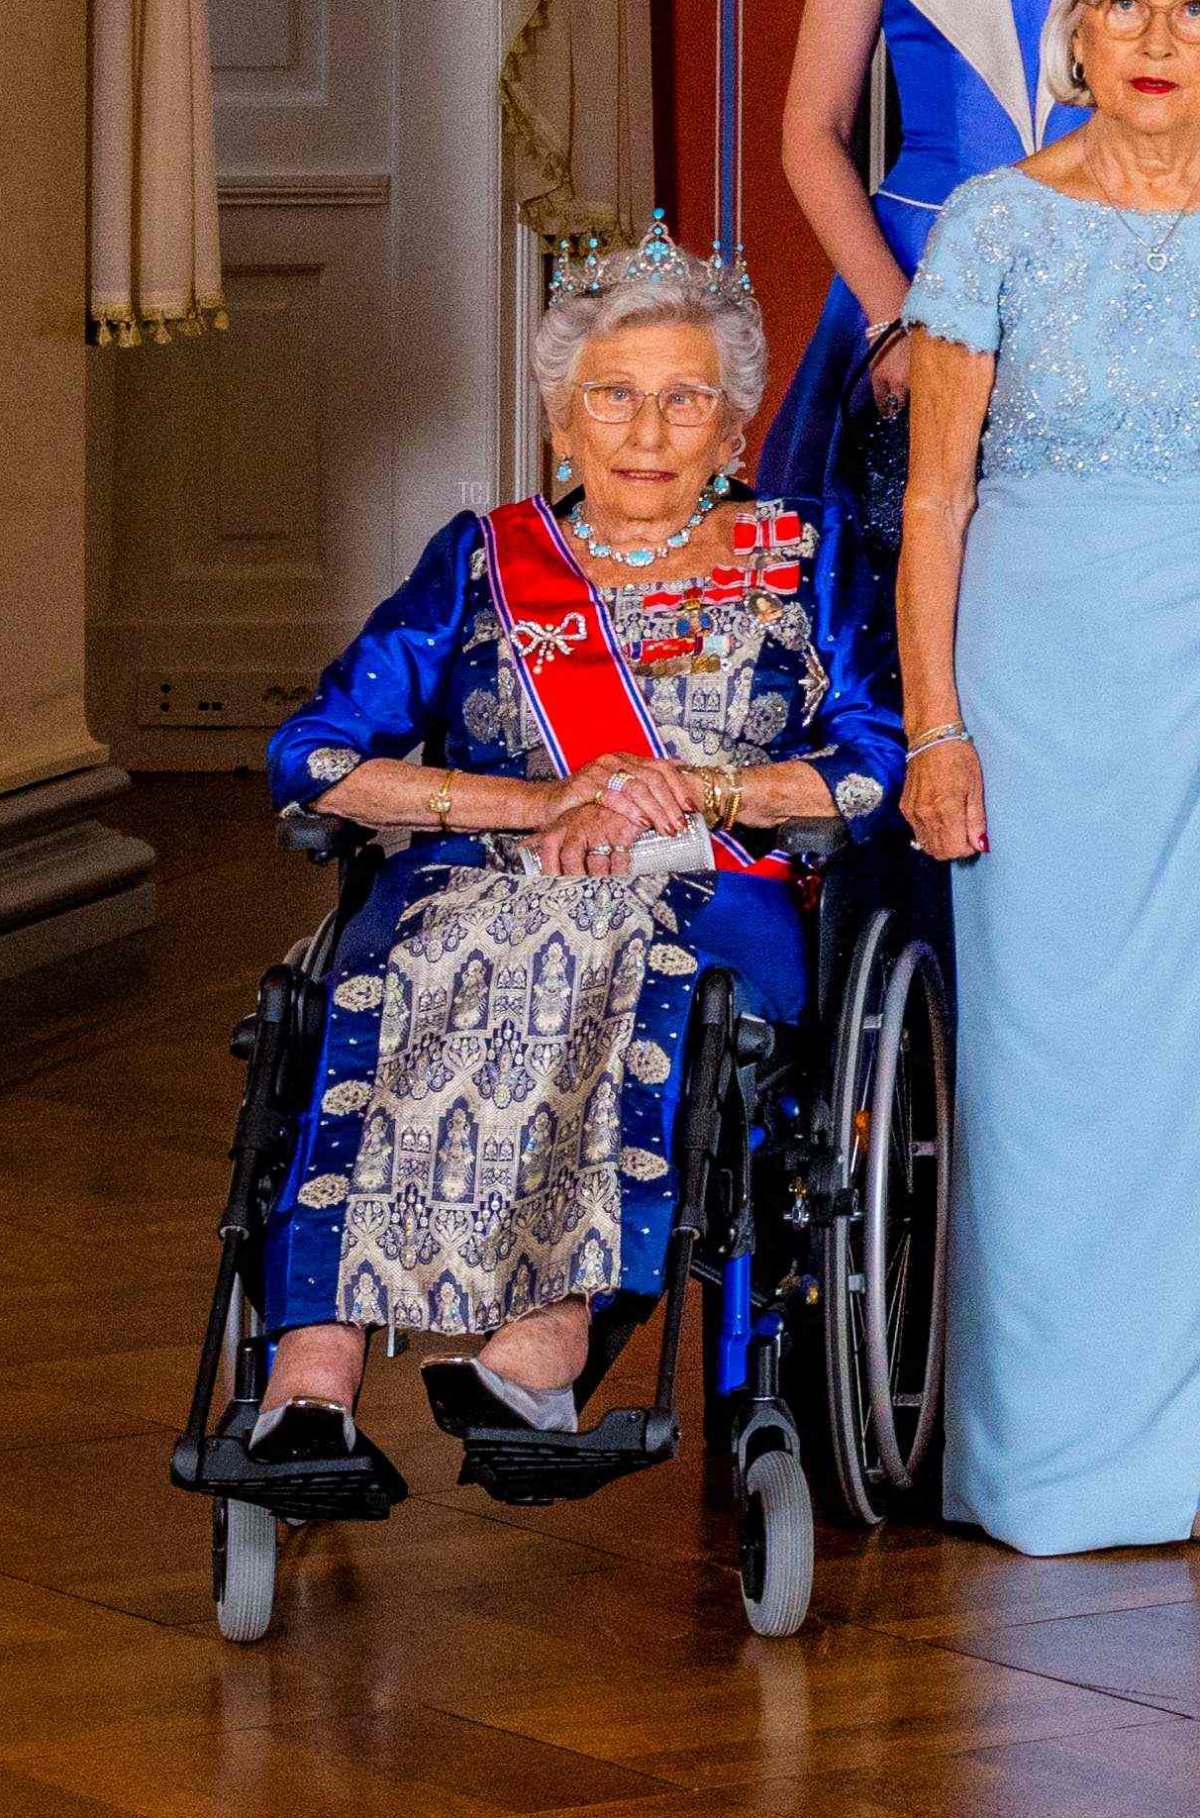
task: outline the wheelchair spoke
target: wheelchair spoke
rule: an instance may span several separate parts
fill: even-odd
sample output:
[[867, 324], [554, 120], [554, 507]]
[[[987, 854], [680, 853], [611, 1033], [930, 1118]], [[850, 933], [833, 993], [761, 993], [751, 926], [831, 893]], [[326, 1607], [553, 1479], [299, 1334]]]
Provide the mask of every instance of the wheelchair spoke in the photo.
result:
[[914, 1188], [913, 1091], [910, 1061], [910, 1044], [906, 1030], [898, 1062], [893, 1104], [892, 1139], [903, 1175], [906, 1192], [911, 1196]]
[[891, 1389], [895, 1396], [903, 1357], [903, 1340], [912, 1248], [912, 1238], [910, 1230], [905, 1236], [897, 1254], [899, 1261], [894, 1290], [889, 1299], [888, 1310], [888, 1334]]
[[852, 1292], [850, 1298], [850, 1312], [852, 1332], [852, 1354], [860, 1456], [865, 1470], [871, 1475], [873, 1469], [868, 1441], [873, 1412], [868, 1391], [864, 1379], [865, 1337], [860, 1296], [857, 1292]]

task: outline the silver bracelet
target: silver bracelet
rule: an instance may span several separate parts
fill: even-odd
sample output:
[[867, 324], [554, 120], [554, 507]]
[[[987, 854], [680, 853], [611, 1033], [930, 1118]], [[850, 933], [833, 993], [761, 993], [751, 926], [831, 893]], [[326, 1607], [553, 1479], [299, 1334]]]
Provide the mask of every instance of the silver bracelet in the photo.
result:
[[864, 337], [869, 345], [880, 338], [888, 331], [898, 325], [900, 317], [868, 324], [864, 330]]
[[965, 730], [942, 734], [938, 737], [918, 745], [907, 753], [905, 758], [906, 768], [919, 756], [942, 745], [955, 742], [974, 743], [972, 735]]

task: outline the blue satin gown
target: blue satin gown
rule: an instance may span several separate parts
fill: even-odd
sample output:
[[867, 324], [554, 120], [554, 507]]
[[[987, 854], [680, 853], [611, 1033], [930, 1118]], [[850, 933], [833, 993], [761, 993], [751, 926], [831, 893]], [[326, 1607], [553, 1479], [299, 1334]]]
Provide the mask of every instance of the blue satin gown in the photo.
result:
[[[1011, 163], [1081, 123], [1083, 113], [1051, 103], [1039, 70], [1039, 45], [1049, 0], [939, 0], [936, 10], [955, 40], [933, 24], [914, 0], [884, 0], [882, 27], [898, 85], [903, 125], [902, 150], [872, 202], [879, 225], [903, 272], [913, 274], [937, 212], [951, 191], [966, 178]], [[764, 489], [808, 496], [837, 492], [839, 400], [848, 374], [865, 350], [863, 312], [842, 279], [835, 277], [817, 330], [766, 440], [759, 465], [759, 483]], [[847, 501], [833, 497], [830, 508], [836, 515], [847, 508]], [[826, 523], [827, 561], [835, 554]]]

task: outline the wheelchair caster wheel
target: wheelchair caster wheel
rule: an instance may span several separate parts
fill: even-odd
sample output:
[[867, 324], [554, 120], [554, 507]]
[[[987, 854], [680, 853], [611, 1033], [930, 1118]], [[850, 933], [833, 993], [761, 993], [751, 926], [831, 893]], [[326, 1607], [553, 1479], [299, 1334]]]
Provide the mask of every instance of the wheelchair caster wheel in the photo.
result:
[[746, 1502], [741, 1531], [741, 1576], [744, 1607], [752, 1629], [760, 1636], [778, 1638], [792, 1635], [801, 1627], [808, 1610], [812, 1590], [814, 1543], [812, 1504], [806, 1478], [798, 1460], [790, 1452], [774, 1451], [760, 1455], [751, 1465], [746, 1478]]
[[277, 1538], [275, 1517], [269, 1510], [240, 1501], [217, 1497], [213, 1504], [213, 1584], [219, 1630], [227, 1640], [248, 1644], [262, 1639], [269, 1627], [274, 1601]]

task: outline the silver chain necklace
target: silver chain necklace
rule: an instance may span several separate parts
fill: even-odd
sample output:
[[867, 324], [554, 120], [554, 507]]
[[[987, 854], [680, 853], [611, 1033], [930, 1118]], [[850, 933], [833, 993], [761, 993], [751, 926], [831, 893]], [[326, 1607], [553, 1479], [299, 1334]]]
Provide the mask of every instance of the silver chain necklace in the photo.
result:
[[1200, 191], [1199, 180], [1159, 241], [1152, 243], [1134, 228], [1089, 157], [1084, 157], [1085, 166], [1114, 210], [1118, 219], [1135, 241], [1144, 249], [1146, 264], [1153, 272], [1160, 273], [1165, 270], [1172, 256], [1166, 249], [1190, 210], [1191, 205]]

